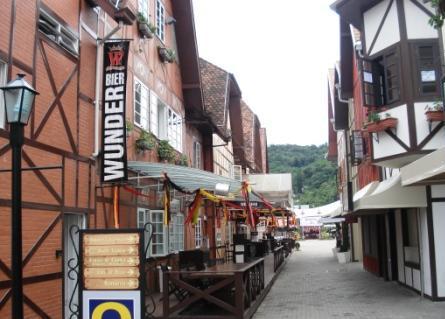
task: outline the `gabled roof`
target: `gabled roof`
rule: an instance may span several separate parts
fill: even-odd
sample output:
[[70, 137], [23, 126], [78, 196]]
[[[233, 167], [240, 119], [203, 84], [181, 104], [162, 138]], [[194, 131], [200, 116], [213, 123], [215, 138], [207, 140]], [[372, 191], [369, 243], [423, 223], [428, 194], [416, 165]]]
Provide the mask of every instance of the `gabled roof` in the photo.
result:
[[219, 67], [209, 62], [204, 59], [200, 58], [200, 69], [204, 102], [204, 110], [216, 127], [216, 133], [225, 140], [229, 139], [231, 135], [229, 129], [228, 121], [230, 121], [229, 114], [231, 99], [241, 99], [241, 92], [234, 76], [234, 75]]

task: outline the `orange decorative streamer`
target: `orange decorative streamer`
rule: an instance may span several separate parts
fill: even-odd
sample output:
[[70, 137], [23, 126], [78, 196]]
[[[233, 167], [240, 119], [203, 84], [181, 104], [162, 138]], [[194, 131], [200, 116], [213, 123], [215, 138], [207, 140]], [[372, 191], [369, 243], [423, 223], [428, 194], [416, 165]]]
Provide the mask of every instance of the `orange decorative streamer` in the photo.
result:
[[113, 203], [114, 221], [114, 225], [116, 229], [119, 229], [119, 190], [119, 186], [114, 186], [113, 189]]

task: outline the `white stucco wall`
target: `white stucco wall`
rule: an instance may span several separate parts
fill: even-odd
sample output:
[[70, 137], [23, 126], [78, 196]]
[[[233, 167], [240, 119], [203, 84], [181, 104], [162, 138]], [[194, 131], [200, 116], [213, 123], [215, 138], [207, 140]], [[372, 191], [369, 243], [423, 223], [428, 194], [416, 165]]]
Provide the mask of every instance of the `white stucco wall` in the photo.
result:
[[373, 55], [395, 43], [400, 41], [399, 25], [397, 8], [395, 0], [393, 3], [371, 52], [369, 50], [377, 32], [379, 26], [382, 20], [390, 2], [389, 0], [386, 0], [381, 2], [364, 13], [364, 19], [366, 48], [368, 55]]
[[[406, 150], [401, 146], [392, 138], [388, 134], [384, 132], [379, 132], [379, 133], [373, 133], [373, 144], [374, 158], [377, 159], [406, 152]], [[406, 105], [402, 105], [380, 113], [381, 118], [385, 118], [385, 114], [389, 113], [391, 117], [394, 117], [398, 119], [397, 129], [392, 131], [397, 135], [397, 137], [408, 146], [410, 145], [409, 134], [409, 127], [408, 122]], [[377, 139], [377, 134], [378, 134], [378, 142]]]
[[[428, 24], [429, 19], [428, 15], [409, 0], [404, 0], [405, 16], [406, 19], [407, 33], [409, 39], [419, 39], [438, 38], [438, 32], [432, 27]], [[416, 1], [421, 5], [422, 5], [429, 10], [433, 10], [430, 4], [422, 2]]]
[[405, 283], [405, 269], [404, 265], [403, 246], [402, 228], [401, 215], [401, 211], [396, 209], [395, 214], [395, 218], [396, 238], [397, 254], [398, 276], [398, 281], [402, 283]]
[[433, 216], [434, 233], [435, 253], [436, 267], [437, 279], [437, 287], [438, 297], [445, 297], [445, 238], [445, 202], [432, 202]]

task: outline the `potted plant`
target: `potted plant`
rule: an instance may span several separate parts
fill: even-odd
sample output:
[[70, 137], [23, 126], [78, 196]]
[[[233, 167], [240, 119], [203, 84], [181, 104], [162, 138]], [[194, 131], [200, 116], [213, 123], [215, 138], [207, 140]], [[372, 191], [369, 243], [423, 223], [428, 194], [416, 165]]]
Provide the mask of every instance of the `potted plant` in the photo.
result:
[[140, 133], [139, 138], [135, 141], [136, 149], [140, 152], [144, 152], [148, 150], [150, 150], [154, 148], [156, 144], [156, 141], [152, 134], [144, 130], [143, 129]]
[[376, 112], [370, 112], [368, 115], [368, 123], [365, 124], [365, 127], [368, 132], [375, 133], [387, 130], [388, 129], [395, 128], [397, 125], [398, 119], [391, 117], [390, 113], [386, 113], [382, 116]]
[[428, 122], [439, 122], [444, 121], [444, 110], [442, 102], [438, 101], [435, 101], [432, 106], [426, 105], [425, 110], [426, 110], [425, 114]]
[[134, 125], [133, 122], [128, 119], [126, 119], [126, 136], [129, 137], [131, 133], [134, 129]]
[[176, 161], [176, 165], [184, 166], [188, 166], [189, 164], [188, 158], [185, 154], [181, 154]]
[[158, 153], [159, 159], [163, 161], [170, 162], [174, 161], [175, 157], [175, 153], [174, 149], [169, 143], [167, 140], [162, 140], [159, 142], [158, 149]]
[[137, 20], [138, 30], [142, 37], [152, 39], [156, 31], [156, 27], [150, 23], [148, 21], [146, 17], [143, 13], [139, 12], [138, 12], [137, 16]]
[[163, 63], [171, 63], [175, 62], [176, 58], [176, 54], [175, 51], [169, 48], [162, 46], [158, 46], [158, 52], [160, 59]]

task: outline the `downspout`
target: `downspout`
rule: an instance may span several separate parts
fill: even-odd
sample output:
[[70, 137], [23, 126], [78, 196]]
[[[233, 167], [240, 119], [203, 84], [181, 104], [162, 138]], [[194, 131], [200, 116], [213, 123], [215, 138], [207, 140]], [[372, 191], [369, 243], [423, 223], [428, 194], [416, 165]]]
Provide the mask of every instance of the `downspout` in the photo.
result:
[[103, 54], [103, 45], [105, 41], [106, 41], [113, 35], [122, 28], [124, 24], [121, 20], [118, 25], [107, 35], [102, 39], [97, 38], [96, 63], [96, 70], [95, 93], [95, 99], [94, 103], [95, 107], [94, 124], [95, 128], [94, 137], [94, 153], [91, 155], [96, 158], [99, 154], [99, 130], [100, 122], [99, 124], [100, 116], [100, 88], [101, 80], [100, 78], [102, 74], [101, 69], [102, 68], [101, 57]]

